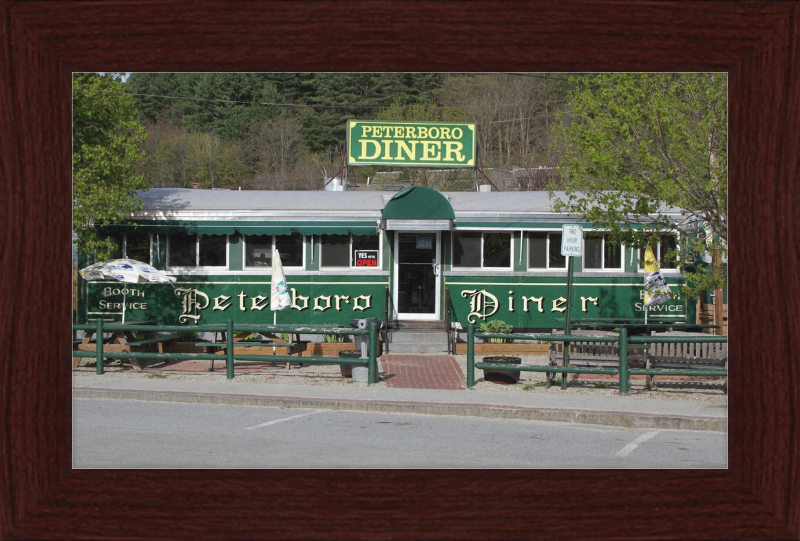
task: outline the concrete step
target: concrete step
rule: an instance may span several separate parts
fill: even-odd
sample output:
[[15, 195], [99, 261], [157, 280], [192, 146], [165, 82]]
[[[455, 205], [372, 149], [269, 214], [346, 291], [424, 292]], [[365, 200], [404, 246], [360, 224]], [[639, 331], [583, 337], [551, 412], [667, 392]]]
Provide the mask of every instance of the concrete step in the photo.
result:
[[447, 351], [447, 335], [440, 329], [406, 329], [395, 330], [391, 334], [389, 349], [390, 353], [439, 353]]
[[447, 342], [447, 338], [446, 334], [440, 331], [438, 332], [415, 332], [406, 331], [398, 332], [396, 331], [391, 333], [391, 337], [392, 343], [411, 343], [426, 342], [446, 344]]
[[393, 343], [395, 342], [389, 344], [389, 354], [422, 354], [445, 353], [447, 352], [447, 347], [446, 343], [442, 344], [438, 343]]

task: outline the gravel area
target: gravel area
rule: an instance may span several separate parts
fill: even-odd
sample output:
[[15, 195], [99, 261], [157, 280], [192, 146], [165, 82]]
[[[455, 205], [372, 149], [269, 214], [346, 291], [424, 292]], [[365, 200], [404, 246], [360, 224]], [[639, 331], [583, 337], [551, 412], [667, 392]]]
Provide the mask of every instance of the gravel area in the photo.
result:
[[[292, 366], [289, 370], [282, 364], [264, 366], [242, 363], [236, 366], [235, 381], [240, 382], [341, 386], [368, 386], [341, 376], [338, 364], [330, 365]], [[563, 391], [558, 384], [550, 388], [545, 387], [546, 373], [521, 371], [519, 383], [512, 385], [504, 385], [484, 381], [482, 370], [476, 370], [474, 392], [521, 392], [583, 394], [620, 396], [617, 377], [585, 375], [569, 375], [568, 388]], [[714, 407], [727, 407], [727, 395], [724, 391], [722, 378], [680, 378], [657, 377], [654, 390], [646, 390], [644, 378], [632, 378], [630, 396], [682, 400], [700, 400]], [[158, 361], [143, 363], [144, 371], [135, 371], [127, 364], [122, 365], [118, 361], [106, 364], [104, 376], [118, 378], [147, 378], [164, 377], [172, 379], [200, 381], [226, 379], [224, 362], [215, 361], [215, 372], [209, 372], [207, 360], [180, 363], [180, 371], [176, 366]], [[95, 374], [94, 361], [84, 360], [78, 369], [73, 370], [73, 377], [91, 376]], [[521, 355], [523, 365], [546, 365], [547, 356]], [[466, 355], [453, 355], [465, 375], [467, 365]], [[386, 386], [385, 381], [380, 381], [376, 387]]]

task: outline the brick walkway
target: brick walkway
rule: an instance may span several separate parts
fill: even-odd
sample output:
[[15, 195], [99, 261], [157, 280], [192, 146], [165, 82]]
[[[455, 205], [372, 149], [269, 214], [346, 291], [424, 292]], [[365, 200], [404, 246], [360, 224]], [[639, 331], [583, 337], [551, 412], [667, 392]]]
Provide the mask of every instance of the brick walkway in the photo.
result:
[[388, 387], [403, 388], [432, 389], [447, 389], [456, 390], [465, 388], [466, 379], [455, 359], [447, 355], [401, 355], [387, 354], [381, 361], [383, 377]]

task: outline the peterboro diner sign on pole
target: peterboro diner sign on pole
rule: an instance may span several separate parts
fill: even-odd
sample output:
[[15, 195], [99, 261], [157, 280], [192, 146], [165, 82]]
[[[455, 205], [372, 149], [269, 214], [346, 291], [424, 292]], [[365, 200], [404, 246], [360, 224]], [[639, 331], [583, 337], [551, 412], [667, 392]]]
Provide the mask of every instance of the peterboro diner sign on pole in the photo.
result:
[[453, 168], [475, 168], [475, 123], [448, 123], [348, 120], [347, 128], [348, 165], [386, 165], [399, 166]]

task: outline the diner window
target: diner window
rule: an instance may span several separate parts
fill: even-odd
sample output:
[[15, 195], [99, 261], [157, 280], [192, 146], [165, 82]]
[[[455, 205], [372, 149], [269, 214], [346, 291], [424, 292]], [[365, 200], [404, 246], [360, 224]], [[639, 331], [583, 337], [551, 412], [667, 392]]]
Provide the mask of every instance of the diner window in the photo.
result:
[[[356, 267], [355, 252], [365, 250], [375, 251], [379, 250], [379, 237], [376, 235], [360, 235], [344, 234], [340, 235], [320, 235], [321, 253], [321, 267]], [[377, 260], [380, 261], [380, 254]]]
[[124, 257], [124, 234], [117, 235], [100, 235], [100, 238], [104, 240], [110, 240], [114, 242], [115, 248], [110, 251], [108, 259], [119, 259]]
[[603, 270], [622, 270], [622, 255], [623, 247], [619, 244], [611, 243], [609, 234], [604, 234], [597, 236], [589, 234], [584, 240], [584, 258], [583, 265], [585, 270], [590, 270], [594, 269]]
[[[660, 269], [677, 269], [677, 259], [676, 255], [677, 245], [677, 236], [674, 234], [662, 234], [658, 236], [658, 241], [653, 245], [653, 251], [659, 263]], [[643, 270], [644, 257], [645, 253], [645, 248], [639, 249], [639, 269]]]
[[511, 233], [458, 232], [453, 234], [453, 268], [511, 268]]
[[150, 253], [150, 235], [139, 233], [125, 233], [117, 235], [111, 235], [103, 238], [108, 238], [114, 241], [116, 248], [109, 254], [109, 259], [116, 259], [125, 258], [137, 260], [149, 264], [151, 260]]
[[151, 243], [149, 234], [137, 233], [127, 233], [125, 236], [125, 257], [131, 259], [141, 261], [150, 264], [151, 260]]
[[273, 249], [277, 249], [280, 255], [282, 266], [287, 267], [303, 267], [303, 256], [304, 238], [301, 233], [294, 233], [290, 235], [247, 235], [244, 242], [245, 250], [245, 267], [271, 267]]
[[227, 267], [227, 236], [221, 235], [190, 235], [182, 233], [168, 235], [168, 267]]
[[528, 236], [529, 247], [528, 252], [529, 258], [529, 269], [566, 269], [566, 257], [561, 254], [562, 233], [530, 232]]

